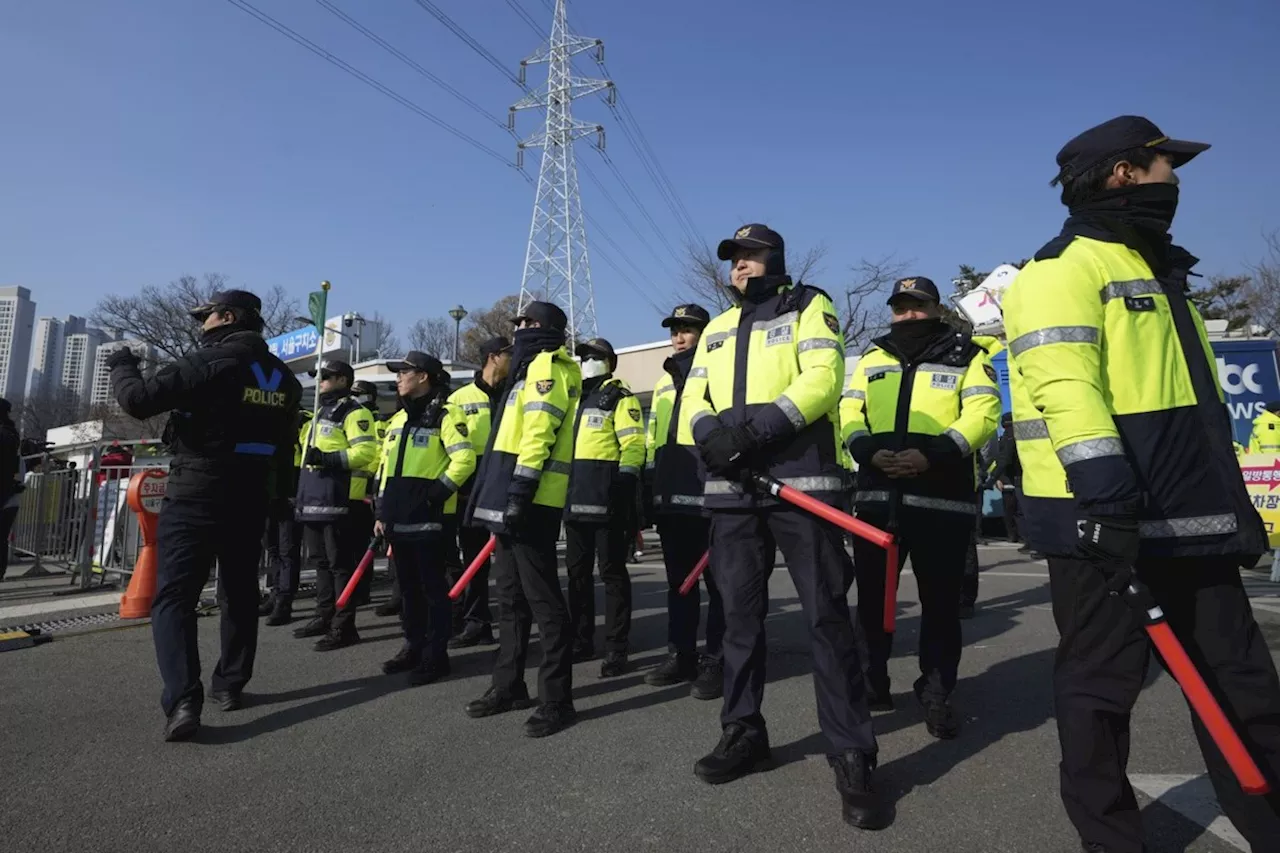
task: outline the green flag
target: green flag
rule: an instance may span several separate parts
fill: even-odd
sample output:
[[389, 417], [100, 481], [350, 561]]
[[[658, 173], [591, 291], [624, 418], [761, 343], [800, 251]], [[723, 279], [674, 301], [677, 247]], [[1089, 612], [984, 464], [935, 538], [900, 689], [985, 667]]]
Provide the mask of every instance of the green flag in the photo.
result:
[[326, 318], [327, 308], [327, 290], [312, 291], [308, 298], [308, 303], [309, 313], [316, 328], [319, 332], [323, 333]]

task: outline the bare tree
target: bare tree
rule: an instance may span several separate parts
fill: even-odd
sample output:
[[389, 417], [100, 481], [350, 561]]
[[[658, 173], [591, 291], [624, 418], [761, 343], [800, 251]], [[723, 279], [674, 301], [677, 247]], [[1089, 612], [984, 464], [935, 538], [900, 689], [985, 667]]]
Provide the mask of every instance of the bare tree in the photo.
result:
[[836, 299], [841, 315], [840, 319], [847, 354], [852, 357], [860, 354], [869, 346], [871, 339], [888, 326], [888, 313], [884, 304], [893, 283], [903, 276], [910, 262], [895, 260], [891, 255], [875, 260], [862, 259], [852, 269], [854, 280], [845, 290], [842, 299]]
[[[692, 297], [714, 314], [731, 306], [728, 290], [730, 283], [728, 262], [718, 260], [714, 247], [689, 243], [685, 249], [687, 264], [681, 289], [673, 295], [678, 300]], [[825, 244], [820, 243], [799, 254], [788, 252], [786, 258], [787, 270], [793, 281], [809, 284], [816, 284], [813, 279], [820, 275], [829, 249]]]
[[374, 312], [364, 324], [358, 350], [362, 360], [370, 358], [388, 358], [404, 354], [401, 344], [394, 330], [394, 326], [379, 312]]
[[474, 364], [479, 364], [479, 346], [494, 336], [504, 336], [510, 339], [513, 333], [512, 319], [517, 315], [519, 308], [519, 295], [509, 295], [498, 300], [488, 309], [476, 311], [469, 314], [465, 320], [459, 348], [459, 360]]
[[47, 386], [28, 396], [15, 406], [12, 416], [22, 435], [27, 439], [43, 440], [49, 429], [86, 420], [89, 408], [78, 400], [76, 395], [59, 385], [54, 384]]
[[1272, 232], [1265, 237], [1267, 253], [1259, 262], [1251, 267], [1252, 278], [1245, 286], [1244, 292], [1252, 308], [1253, 320], [1268, 334], [1280, 334], [1280, 230]]
[[434, 355], [446, 361], [452, 357], [454, 349], [454, 327], [451, 321], [437, 317], [416, 320], [408, 331], [409, 348]]
[[[211, 272], [200, 279], [186, 275], [164, 286], [146, 285], [136, 295], [124, 296], [109, 294], [101, 299], [90, 315], [91, 323], [130, 339], [142, 341], [155, 347], [164, 359], [175, 359], [196, 348], [201, 334], [199, 325], [187, 314], [190, 309], [207, 301], [215, 291], [229, 289], [227, 276]], [[264, 336], [271, 337], [306, 325], [298, 317], [298, 302], [277, 285], [264, 292], [256, 292], [263, 302]]]

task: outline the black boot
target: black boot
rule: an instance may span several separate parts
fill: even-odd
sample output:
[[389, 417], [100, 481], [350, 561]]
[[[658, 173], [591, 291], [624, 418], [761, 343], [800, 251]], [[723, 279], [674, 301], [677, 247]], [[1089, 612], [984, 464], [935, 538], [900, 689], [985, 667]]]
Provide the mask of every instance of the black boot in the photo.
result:
[[418, 666], [421, 660], [421, 654], [405, 644], [393, 657], [382, 664], [382, 672], [389, 675], [411, 671]]
[[224, 690], [212, 690], [209, 695], [209, 699], [220, 707], [223, 712], [231, 712], [243, 708], [243, 700], [242, 691], [238, 689], [226, 689]]
[[184, 698], [178, 702], [173, 712], [168, 716], [164, 732], [164, 740], [168, 742], [182, 741], [187, 740], [194, 736], [200, 727], [201, 723], [201, 704], [196, 698]]
[[623, 674], [629, 669], [628, 658], [625, 652], [608, 652], [605, 657], [600, 670], [600, 678], [609, 678], [619, 676]]
[[699, 659], [697, 676], [690, 690], [690, 695], [694, 698], [701, 700], [711, 700], [719, 698], [723, 695], [723, 665], [720, 659], [704, 655]]
[[317, 616], [308, 621], [308, 622], [293, 632], [294, 637], [299, 638], [306, 638], [323, 636], [329, 632], [329, 619]]
[[530, 698], [526, 689], [522, 684], [516, 692], [508, 692], [492, 686], [485, 692], [481, 698], [468, 703], [465, 708], [466, 714], [471, 717], [478, 718], [499, 714], [514, 710], [523, 710], [531, 707], [535, 704]]
[[270, 614], [274, 610], [276, 597], [274, 591], [272, 590], [265, 595], [260, 595], [260, 602], [258, 610], [258, 616], [264, 616]]
[[525, 733], [528, 737], [535, 738], [545, 737], [557, 733], [572, 724], [576, 718], [576, 710], [570, 701], [563, 702], [550, 702], [539, 705], [534, 712], [525, 722]]
[[265, 624], [269, 626], [278, 626], [289, 624], [292, 620], [292, 598], [285, 596], [280, 596], [276, 598], [274, 607]]
[[577, 663], [589, 661], [595, 658], [595, 653], [593, 643], [578, 640], [574, 642], [572, 649], [572, 662]]
[[739, 723], [731, 723], [724, 728], [722, 737], [713, 751], [695, 764], [695, 776], [709, 784], [720, 784], [730, 782], [754, 772], [762, 772], [773, 768], [774, 764], [766, 733], [749, 734], [745, 726]]
[[491, 644], [495, 642], [491, 625], [475, 622], [468, 622], [462, 631], [448, 641], [448, 649], [458, 649]]
[[893, 810], [876, 791], [873, 780], [873, 772], [876, 766], [876, 755], [849, 749], [840, 755], [828, 755], [828, 762], [835, 772], [837, 790], [841, 794], [843, 819], [851, 825], [863, 829], [876, 830], [886, 828], [893, 820]]
[[919, 700], [924, 710], [926, 727], [930, 735], [940, 739], [952, 739], [958, 735], [960, 728], [960, 722], [949, 702], [944, 699], [923, 698], [918, 695]]
[[872, 711], [891, 711], [894, 706], [889, 682], [887, 678], [882, 681], [874, 678], [869, 678], [866, 683], [868, 709]]
[[661, 664], [646, 674], [644, 680], [647, 685], [658, 687], [663, 687], [694, 680], [698, 675], [697, 662], [693, 654], [671, 653]]
[[398, 598], [393, 598], [376, 607], [374, 610], [375, 615], [380, 617], [397, 616], [401, 614], [402, 608], [402, 600]]
[[408, 673], [408, 682], [410, 686], [421, 686], [433, 683], [450, 674], [452, 670], [447, 655], [436, 659], [424, 659]]
[[357, 644], [361, 638], [353, 625], [339, 629], [332, 629], [315, 643], [313, 647], [315, 651], [324, 652], [336, 650]]

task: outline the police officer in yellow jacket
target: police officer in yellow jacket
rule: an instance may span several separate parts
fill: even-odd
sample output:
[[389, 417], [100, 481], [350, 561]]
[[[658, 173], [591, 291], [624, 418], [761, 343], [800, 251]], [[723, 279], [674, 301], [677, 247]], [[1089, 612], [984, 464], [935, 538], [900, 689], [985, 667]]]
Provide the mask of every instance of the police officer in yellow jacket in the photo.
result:
[[[1007, 290], [1002, 302], [1009, 354], [1015, 437], [1022, 470], [1024, 533], [1030, 546], [1048, 555], [1052, 601], [1060, 638], [1054, 676], [1056, 715], [1062, 751], [1060, 794], [1086, 850], [1137, 853], [1144, 848], [1139, 806], [1125, 773], [1130, 741], [1130, 713], [1145, 680], [1150, 651], [1139, 611], [1120, 595], [1137, 572], [1275, 790], [1280, 784], [1280, 683], [1264, 637], [1254, 621], [1239, 572], [1267, 549], [1263, 526], [1246, 493], [1232, 449], [1231, 425], [1201, 318], [1187, 296], [1187, 277], [1196, 260], [1168, 236], [1178, 201], [1176, 169], [1209, 146], [1170, 139], [1144, 117], [1122, 116], [1086, 131], [1066, 144], [1057, 157], [1063, 202], [1071, 211], [1060, 235], [1040, 249]], [[1244, 795], [1222, 756], [1194, 714], [1192, 722], [1221, 808], [1255, 850], [1274, 849], [1280, 830], [1276, 799]]]
[[517, 329], [503, 408], [494, 413], [492, 429], [468, 509], [468, 522], [484, 527], [497, 536], [494, 575], [499, 607], [500, 643], [490, 689], [465, 709], [470, 716], [482, 717], [531, 706], [523, 674], [532, 622], [537, 621], [543, 658], [539, 673], [537, 708], [525, 723], [525, 733], [532, 738], [554, 734], [572, 723], [576, 715], [572, 700], [572, 631], [558, 577], [556, 543], [566, 496], [573, 449], [573, 426], [582, 390], [581, 370], [565, 347], [566, 315], [556, 304], [532, 301], [515, 320]]
[[846, 821], [861, 828], [882, 828], [892, 815], [872, 783], [877, 749], [868, 710], [853, 621], [845, 599], [853, 571], [839, 530], [828, 523], [757, 493], [751, 486], [751, 471], [761, 471], [836, 507], [843, 503], [844, 476], [838, 453], [838, 406], [844, 374], [843, 341], [832, 301], [821, 290], [792, 282], [786, 274], [783, 238], [763, 224], [750, 224], [719, 244], [718, 257], [732, 261], [730, 275], [735, 306], [713, 319], [704, 332], [681, 396], [681, 430], [689, 429], [709, 469], [704, 495], [711, 517], [710, 568], [723, 596], [725, 615], [722, 738], [713, 751], [695, 764], [695, 774], [708, 784], [727, 782], [773, 765], [762, 711], [766, 651], [764, 623], [768, 608], [767, 581], [773, 569], [775, 548], [781, 548], [810, 628], [819, 723], [830, 744], [829, 761], [834, 770]]
[[704, 502], [706, 467], [693, 445], [690, 430], [679, 430], [683, 412], [680, 397], [693, 365], [699, 339], [710, 320], [710, 314], [699, 304], [678, 305], [661, 324], [669, 330], [674, 354], [663, 362], [664, 372], [652, 392], [647, 438], [647, 457], [643, 491], [647, 498], [645, 512], [656, 519], [667, 577], [668, 658], [644, 676], [650, 686], [665, 687], [692, 680], [690, 692], [694, 698], [705, 700], [720, 698], [723, 692], [722, 641], [724, 630], [724, 611], [720, 593], [711, 571], [702, 574], [709, 596], [704, 655], [697, 655], [697, 633], [700, 616], [700, 593], [697, 584], [685, 596], [679, 593], [680, 586], [708, 549], [710, 524]]
[[[858, 467], [855, 501], [859, 518], [899, 536], [901, 560], [910, 553], [922, 609], [918, 654], [921, 675], [914, 684], [915, 695], [924, 708], [927, 730], [937, 738], [955, 737], [959, 724], [948, 700], [956, 684], [961, 651], [960, 607], [966, 556], [974, 525], [976, 487], [974, 454], [994, 435], [1001, 406], [996, 374], [983, 348], [942, 320], [937, 286], [927, 277], [912, 277], [896, 281], [889, 298], [892, 320], [888, 334], [876, 339], [854, 369], [840, 406], [843, 439]], [[854, 547], [860, 622], [868, 640], [870, 705], [875, 710], [893, 708], [887, 666], [893, 637], [883, 631], [885, 572], [883, 549], [856, 537]]]
[[1264, 411], [1259, 414], [1253, 422], [1251, 435], [1248, 447], [1248, 453], [1255, 454], [1280, 454], [1280, 401], [1273, 401], [1265, 405]]
[[[376, 383], [366, 380], [360, 380], [352, 383], [352, 394], [355, 400], [369, 411], [373, 422], [375, 438], [379, 449], [383, 445], [387, 431], [387, 421], [379, 414], [377, 401], [378, 395]], [[376, 485], [380, 480], [381, 452], [365, 468], [370, 484], [363, 502], [359, 505], [352, 504], [357, 516], [351, 520], [353, 527], [369, 528], [372, 524], [374, 516], [373, 500], [377, 490]], [[370, 602], [373, 580], [373, 571], [365, 571], [358, 585], [353, 599], [357, 605], [365, 605]]]
[[386, 368], [397, 375], [397, 391], [404, 406], [389, 421], [387, 437], [382, 447], [381, 482], [374, 533], [383, 536], [394, 550], [402, 602], [403, 648], [382, 666], [385, 673], [408, 672], [410, 685], [429, 684], [450, 673], [447, 651], [451, 620], [446, 575], [446, 550], [451, 544], [445, 522], [457, 513], [457, 492], [474, 471], [475, 455], [462, 411], [446, 402], [450, 379], [439, 359], [419, 351], [409, 351], [402, 360], [388, 362]]
[[626, 383], [612, 375], [618, 360], [611, 344], [601, 337], [579, 343], [574, 352], [582, 361], [583, 388], [574, 424], [574, 451], [564, 515], [569, 615], [575, 634], [573, 657], [576, 663], [594, 658], [595, 610], [593, 567], [598, 557], [600, 575], [605, 587], [605, 656], [599, 676], [615, 677], [626, 672], [631, 613], [631, 587], [626, 561], [634, 540], [635, 508], [638, 480], [644, 464], [645, 433], [640, 405]]
[[316, 651], [330, 651], [359, 642], [354, 620], [356, 606], [352, 603], [335, 613], [336, 597], [345, 587], [368, 540], [371, 525], [362, 510], [379, 449], [371, 413], [352, 396], [353, 369], [345, 360], [330, 358], [323, 361], [316, 372], [319, 392], [315, 417], [302, 430], [303, 466], [300, 472], [295, 509], [298, 520], [303, 523], [303, 539], [310, 564], [316, 571], [316, 616], [294, 632], [296, 637], [321, 637], [315, 645]]
[[302, 529], [295, 516], [295, 499], [299, 472], [302, 462], [302, 448], [299, 431], [303, 430], [310, 421], [312, 413], [300, 410], [294, 434], [294, 454], [291, 467], [276, 474], [286, 479], [280, 490], [280, 494], [272, 503], [267, 523], [266, 552], [268, 563], [276, 573], [276, 584], [266, 622], [267, 626], [280, 626], [292, 622], [292, 604], [300, 585]]
[[[501, 400], [501, 389], [510, 369], [511, 357], [511, 343], [505, 336], [496, 336], [482, 343], [479, 349], [480, 370], [472, 382], [453, 392], [448, 399], [451, 404], [461, 409], [477, 456], [477, 470], [490, 435], [492, 414]], [[490, 558], [483, 565], [466, 588], [463, 595], [453, 606], [454, 635], [449, 642], [449, 648], [465, 648], [494, 642], [489, 595], [490, 568], [493, 562]], [[457, 576], [472, 563], [487, 543], [489, 532], [484, 528], [455, 524], [457, 544], [450, 551], [452, 569]], [[476, 479], [473, 475], [463, 485], [458, 499], [463, 509], [469, 501]]]

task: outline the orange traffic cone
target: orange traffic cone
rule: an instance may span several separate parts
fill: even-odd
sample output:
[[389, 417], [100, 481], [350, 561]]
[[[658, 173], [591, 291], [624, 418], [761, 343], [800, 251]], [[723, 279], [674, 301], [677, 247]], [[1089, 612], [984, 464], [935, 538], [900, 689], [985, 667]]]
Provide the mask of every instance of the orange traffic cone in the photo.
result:
[[156, 592], [158, 560], [157, 533], [159, 508], [167, 482], [167, 475], [162, 471], [151, 469], [132, 476], [127, 492], [127, 502], [137, 515], [141, 534], [141, 546], [126, 593], [122, 596], [119, 615], [123, 619], [145, 618], [150, 615], [151, 605]]

